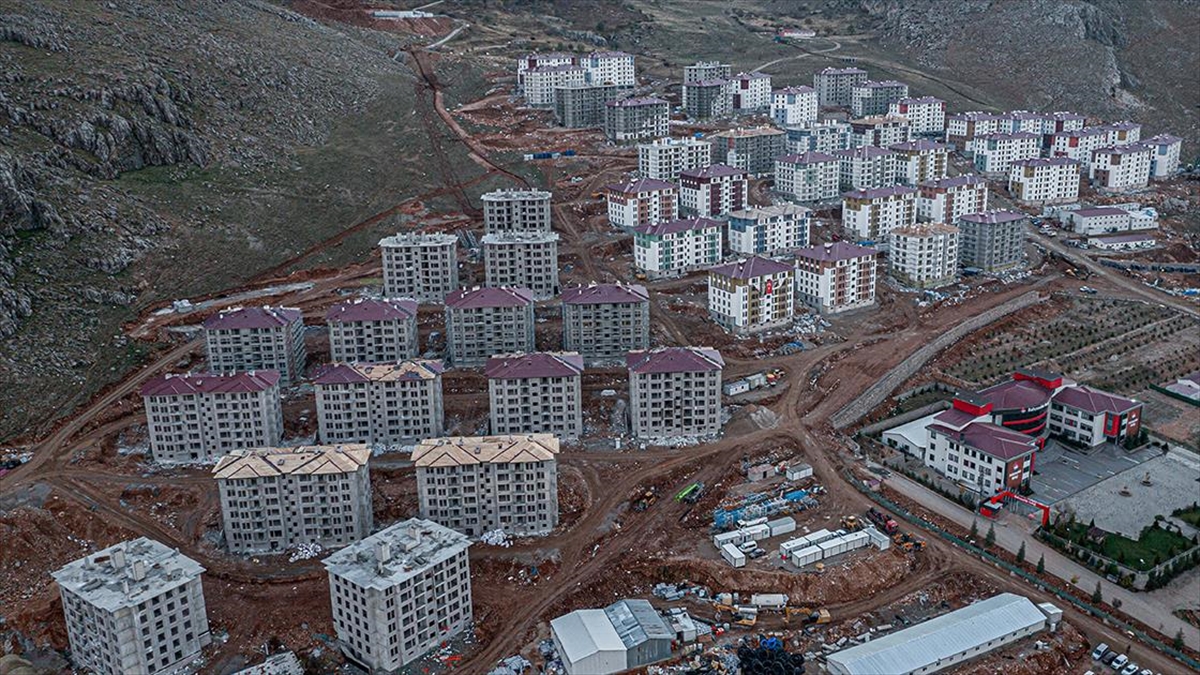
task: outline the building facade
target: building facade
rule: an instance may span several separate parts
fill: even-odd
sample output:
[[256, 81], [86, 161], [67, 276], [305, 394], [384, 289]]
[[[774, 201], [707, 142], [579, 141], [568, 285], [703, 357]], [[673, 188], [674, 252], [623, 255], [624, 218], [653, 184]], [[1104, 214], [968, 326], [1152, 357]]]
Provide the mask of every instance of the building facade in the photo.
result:
[[917, 205], [919, 219], [929, 222], [956, 223], [962, 216], [972, 213], [979, 213], [986, 210], [989, 196], [986, 180], [979, 175], [968, 174], [929, 181], [920, 184]]
[[947, 175], [948, 155], [948, 147], [944, 144], [924, 139], [920, 139], [891, 145], [887, 148], [897, 154], [897, 163], [896, 180], [906, 185], [917, 186], [927, 181], [944, 179]]
[[767, 255], [794, 250], [808, 246], [811, 210], [804, 207], [789, 204], [752, 208], [731, 212], [729, 216], [727, 238], [729, 250], [737, 254], [752, 255]]
[[578, 439], [582, 434], [581, 376], [584, 366], [583, 356], [573, 352], [537, 352], [526, 354], [497, 355], [489, 359], [485, 368], [489, 393], [491, 433], [497, 435], [543, 433], [553, 434], [561, 438]]
[[577, 63], [577, 57], [573, 54], [560, 52], [542, 53], [534, 52], [520, 56], [517, 60], [517, 71], [518, 89], [524, 86], [525, 73], [532, 69], [553, 66], [573, 65]]
[[1066, 386], [1056, 392], [1052, 398], [1048, 424], [1049, 434], [1088, 448], [1093, 448], [1105, 442], [1121, 444], [1127, 441], [1135, 441], [1140, 437], [1143, 403], [1082, 385]]
[[713, 164], [704, 168], [681, 171], [679, 192], [680, 208], [684, 213], [705, 218], [724, 216], [733, 211], [745, 209], [748, 203], [749, 184], [747, 172], [722, 164]]
[[558, 248], [559, 234], [551, 232], [507, 232], [484, 235], [481, 239], [485, 270], [486, 285], [492, 287], [521, 287], [531, 290], [535, 299], [542, 300], [554, 297], [559, 291], [558, 269]]
[[681, 171], [701, 168], [712, 163], [712, 145], [707, 141], [690, 137], [676, 138], [664, 137], [651, 142], [638, 144], [638, 172], [641, 177], [662, 181], [676, 181]]
[[603, 84], [612, 84], [626, 86], [636, 86], [635, 57], [629, 53], [617, 51], [605, 50], [590, 53], [580, 59], [580, 63], [587, 71], [587, 82], [594, 85]]
[[325, 316], [329, 332], [331, 360], [337, 362], [379, 362], [396, 361], [415, 357], [419, 350], [419, 340], [417, 328], [417, 301], [409, 299], [390, 299], [357, 298], [331, 306]]
[[957, 227], [941, 223], [922, 223], [891, 229], [888, 253], [890, 273], [903, 284], [918, 289], [938, 288], [955, 282], [957, 278], [959, 231]]
[[850, 107], [852, 100], [852, 91], [855, 86], [866, 83], [868, 75], [866, 71], [856, 68], [836, 68], [828, 67], [814, 74], [814, 82], [813, 87], [818, 91], [818, 104], [822, 107]]
[[303, 314], [296, 308], [262, 306], [222, 310], [206, 319], [203, 324], [205, 336], [209, 370], [214, 373], [233, 373], [241, 371], [273, 370], [279, 373], [281, 386], [286, 386], [299, 380], [303, 375], [307, 357], [304, 336]]
[[1144, 140], [1143, 144], [1151, 148], [1152, 152], [1151, 161], [1151, 179], [1162, 179], [1174, 176], [1179, 167], [1182, 138], [1164, 133]]
[[680, 436], [695, 437], [713, 436], [720, 432], [722, 423], [721, 382], [724, 362], [718, 350], [698, 347], [670, 347], [628, 353], [626, 363], [629, 373], [630, 433], [637, 438], [653, 440]]
[[608, 140], [617, 143], [661, 138], [668, 135], [669, 131], [668, 125], [670, 105], [666, 100], [653, 97], [638, 97], [609, 101], [605, 106], [604, 130]]
[[714, 61], [699, 61], [694, 64], [690, 65], [684, 67], [684, 75], [683, 84], [689, 84], [706, 80], [719, 79], [728, 79], [731, 75], [731, 68], [729, 64], [724, 64]]
[[887, 187], [895, 184], [898, 158], [897, 154], [889, 150], [873, 146], [866, 146], [835, 151], [830, 153], [839, 160], [839, 185], [842, 190]]
[[581, 355], [588, 364], [611, 363], [623, 358], [628, 351], [649, 348], [650, 309], [648, 291], [643, 285], [609, 284], [594, 284], [587, 286], [567, 288], [562, 292], [564, 349]]
[[960, 261], [963, 266], [976, 268], [991, 272], [1001, 271], [1018, 266], [1022, 260], [1025, 237], [1025, 225], [1028, 219], [1026, 215], [1016, 211], [996, 210], [962, 216], [958, 221], [960, 232]]
[[483, 194], [480, 199], [483, 205], [485, 234], [508, 232], [522, 232], [549, 233], [551, 229], [551, 193], [543, 190], [525, 189], [527, 190], [498, 190]]
[[443, 433], [444, 415], [442, 384], [443, 364], [435, 360], [412, 360], [403, 362], [334, 364], [315, 380], [315, 397], [319, 439], [326, 444], [363, 444], [393, 446], [408, 444], [425, 437], [438, 436]]
[[601, 84], [603, 85], [581, 85], [558, 87], [554, 88], [554, 101], [555, 121], [560, 126], [568, 128], [580, 128], [603, 127], [605, 119], [605, 107], [607, 103], [625, 98], [632, 94], [633, 86], [625, 85]]
[[911, 226], [916, 223], [917, 215], [916, 201], [917, 189], [912, 187], [897, 185], [889, 187], [850, 191], [843, 195], [842, 214], [842, 225], [845, 230], [852, 233], [861, 240], [868, 240], [886, 246], [889, 239], [889, 233], [896, 228]]
[[755, 255], [747, 259], [711, 268], [708, 275], [708, 306], [710, 317], [727, 331], [737, 334], [745, 334], [790, 325], [795, 314], [794, 267]]
[[445, 324], [447, 335], [447, 358], [456, 367], [482, 367], [491, 355], [534, 351], [534, 296], [532, 290], [516, 287], [487, 287], [458, 290], [446, 297]]
[[1014, 161], [1010, 166], [1008, 188], [1013, 198], [1023, 203], [1032, 205], [1073, 203], [1078, 201], [1081, 175], [1081, 166], [1079, 162], [1066, 157], [1038, 158]]
[[944, 135], [946, 124], [946, 104], [943, 100], [930, 96], [915, 98], [902, 98], [889, 103], [888, 115], [904, 117], [909, 121], [911, 134], [921, 136], [928, 135], [940, 137]]
[[775, 158], [784, 154], [786, 149], [786, 132], [770, 127], [757, 127], [755, 128], [739, 128], [718, 132], [709, 136], [713, 159], [717, 164], [730, 166], [756, 176], [772, 174]]
[[769, 75], [757, 71], [750, 73], [739, 73], [729, 79], [730, 109], [732, 113], [737, 114], [769, 111], [772, 101], [771, 79]]
[[843, 242], [835, 242], [807, 248], [796, 253], [796, 288], [798, 300], [820, 312], [830, 314], [874, 305], [876, 288], [876, 259], [878, 252], [874, 249]]
[[730, 93], [732, 86], [731, 80], [724, 78], [715, 78], [683, 84], [683, 95], [685, 111], [690, 120], [705, 120], [727, 116], [732, 113], [731, 106], [732, 97]]
[[884, 148], [909, 141], [911, 137], [908, 119], [902, 117], [880, 116], [869, 116], [859, 119], [851, 120], [850, 125], [853, 133], [852, 146], [857, 147], [869, 145]]
[[615, 185], [611, 185], [606, 188], [607, 211], [610, 224], [621, 229], [630, 230], [640, 226], [651, 225], [676, 219], [679, 213], [679, 190], [674, 184], [661, 180], [642, 178]]
[[449, 293], [459, 288], [457, 253], [457, 236], [445, 234], [404, 233], [385, 238], [380, 241], [385, 297], [415, 298], [421, 303], [440, 304]]
[[1098, 127], [1087, 127], [1078, 129], [1056, 133], [1048, 137], [1047, 157], [1067, 157], [1079, 161], [1089, 172], [1094, 152], [1109, 145], [1109, 131]]
[[806, 152], [802, 154], [789, 154], [777, 158], [775, 162], [775, 190], [800, 202], [812, 203], [836, 200], [839, 195], [840, 163], [837, 157], [821, 152]]
[[551, 108], [555, 106], [555, 100], [556, 90], [560, 88], [577, 87], [588, 85], [586, 69], [581, 66], [569, 63], [560, 65], [549, 65], [526, 69], [522, 77], [522, 85], [526, 101], [529, 106], [537, 108]]
[[634, 257], [637, 268], [651, 277], [671, 276], [710, 266], [721, 260], [722, 247], [721, 222], [706, 218], [681, 219], [659, 224], [642, 226], [634, 229]]
[[946, 120], [945, 139], [947, 144], [953, 145], [960, 152], [969, 153], [973, 152], [973, 143], [977, 137], [997, 133], [1001, 131], [1001, 123], [1005, 120], [1002, 116], [985, 112], [974, 111], [947, 115]]
[[1089, 169], [1089, 177], [1093, 185], [1098, 189], [1114, 192], [1124, 192], [1142, 189], [1148, 186], [1152, 168], [1152, 163], [1154, 151], [1149, 147], [1138, 143], [1102, 148], [1094, 151]]
[[982, 173], [995, 176], [1007, 174], [1014, 161], [1033, 159], [1040, 155], [1040, 135], [1027, 132], [1014, 132], [1012, 133], [999, 133], [976, 137], [973, 160], [975, 168]]
[[823, 120], [815, 122], [810, 122], [786, 128], [788, 152], [792, 154], [803, 154], [811, 152], [817, 152], [828, 154], [836, 150], [844, 150], [854, 147], [853, 140], [853, 130], [848, 122], [837, 120]]
[[886, 114], [892, 103], [908, 97], [909, 91], [908, 85], [894, 80], [883, 81], [865, 81], [851, 87], [850, 111], [854, 117], [859, 118]]
[[795, 86], [776, 90], [772, 94], [771, 117], [778, 126], [789, 126], [809, 122], [815, 122], [818, 118], [818, 93], [814, 88], [806, 86]]

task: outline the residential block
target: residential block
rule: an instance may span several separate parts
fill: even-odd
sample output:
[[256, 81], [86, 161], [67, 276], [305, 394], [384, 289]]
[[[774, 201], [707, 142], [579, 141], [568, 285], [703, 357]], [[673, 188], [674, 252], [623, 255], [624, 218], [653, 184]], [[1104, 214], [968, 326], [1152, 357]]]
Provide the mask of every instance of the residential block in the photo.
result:
[[910, 287], [921, 289], [936, 288], [953, 283], [957, 280], [959, 232], [958, 228], [944, 223], [920, 223], [894, 228], [889, 235], [888, 259], [891, 274], [902, 283]]
[[789, 154], [777, 158], [775, 162], [775, 190], [798, 201], [809, 203], [823, 202], [835, 200], [839, 196], [840, 162], [838, 158], [822, 152], [805, 152], [801, 154]]
[[719, 434], [722, 424], [721, 382], [724, 362], [718, 350], [699, 347], [669, 347], [645, 351], [634, 351], [627, 354], [626, 363], [629, 373], [630, 431], [635, 437], [652, 441], [678, 437], [704, 437]]
[[315, 398], [319, 439], [326, 444], [364, 444], [389, 446], [409, 444], [419, 439], [443, 434], [444, 417], [442, 381], [443, 366], [439, 360], [407, 360], [402, 362], [333, 364], [315, 380]]
[[417, 328], [417, 301], [410, 299], [381, 299], [360, 297], [333, 305], [326, 314], [330, 342], [331, 360], [339, 362], [378, 362], [397, 361], [415, 357], [419, 351], [419, 338]]
[[533, 352], [535, 353], [498, 355], [489, 359], [484, 372], [488, 379], [491, 431], [493, 435], [549, 433], [561, 438], [578, 439], [582, 434], [581, 374], [584, 368], [584, 359], [580, 354], [573, 352]]
[[643, 178], [609, 186], [605, 189], [609, 222], [615, 227], [628, 230], [641, 226], [655, 224], [676, 219], [679, 214], [679, 190], [673, 183], [649, 178]]
[[745, 334], [790, 325], [795, 315], [794, 270], [791, 265], [757, 256], [710, 268], [708, 278], [708, 310], [713, 320], [728, 331], [737, 334]]
[[595, 284], [564, 289], [561, 296], [563, 305], [563, 346], [565, 350], [580, 353], [587, 363], [608, 363], [623, 358], [628, 351], [649, 348], [650, 309], [648, 290], [642, 285], [612, 284]]
[[727, 239], [729, 250], [735, 253], [750, 255], [766, 255], [794, 250], [808, 245], [811, 210], [800, 206], [787, 204], [762, 207], [752, 207], [744, 210], [734, 211], [729, 214]]
[[802, 249], [796, 253], [796, 288], [798, 300], [819, 312], [830, 314], [869, 306], [875, 303], [876, 283], [876, 264], [877, 250], [844, 242], [834, 242]]
[[714, 164], [703, 168], [681, 171], [679, 180], [680, 184], [679, 192], [680, 208], [684, 213], [706, 217], [717, 217], [726, 215], [732, 211], [744, 209], [748, 203], [748, 177], [745, 171], [721, 164]]
[[529, 189], [525, 190], [498, 190], [483, 194], [481, 200], [483, 205], [485, 234], [508, 232], [524, 232], [547, 233], [551, 232], [551, 192], [540, 190]]
[[722, 258], [721, 222], [706, 218], [681, 219], [659, 224], [641, 226], [634, 229], [634, 257], [637, 268], [653, 278], [680, 274], [714, 265]]
[[534, 294], [530, 289], [517, 287], [486, 287], [455, 291], [446, 297], [445, 322], [447, 334], [447, 359], [457, 367], [482, 367], [488, 358], [496, 354], [534, 351]]
[[279, 373], [281, 385], [286, 386], [295, 382], [303, 376], [306, 359], [303, 317], [299, 309], [294, 308], [262, 306], [258, 307], [237, 307], [219, 311], [205, 320], [203, 324], [206, 343], [209, 370], [215, 373], [232, 373], [240, 371], [273, 370]]
[[483, 253], [486, 285], [493, 287], [521, 287], [531, 290], [535, 299], [542, 300], [554, 297], [559, 289], [558, 243], [559, 234], [551, 232], [502, 232], [484, 235], [480, 240]]
[[380, 241], [385, 297], [413, 298], [422, 303], [440, 304], [448, 293], [458, 289], [459, 281], [457, 255], [457, 237], [449, 234], [429, 233], [404, 233], [384, 238]]

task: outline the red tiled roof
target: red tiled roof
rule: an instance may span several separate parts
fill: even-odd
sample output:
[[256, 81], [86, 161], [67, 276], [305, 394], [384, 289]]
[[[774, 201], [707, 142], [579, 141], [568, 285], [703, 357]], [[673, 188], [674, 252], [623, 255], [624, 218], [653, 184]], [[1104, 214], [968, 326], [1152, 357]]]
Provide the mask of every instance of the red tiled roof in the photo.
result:
[[713, 267], [709, 269], [710, 274], [740, 279], [749, 279], [755, 277], [789, 272], [793, 271], [793, 266], [759, 256], [753, 256], [747, 259]]
[[666, 190], [676, 188], [675, 184], [660, 180], [645, 178], [633, 180], [622, 183], [607, 186], [607, 190], [614, 192], [627, 193], [635, 193]]
[[337, 304], [329, 309], [325, 317], [328, 322], [345, 322], [380, 321], [398, 319], [408, 319], [416, 316], [418, 304], [415, 300], [407, 299], [391, 299], [358, 298]]
[[633, 284], [595, 284], [588, 286], [571, 287], [564, 289], [561, 294], [563, 304], [597, 304], [630, 303], [644, 302], [648, 301], [648, 292], [645, 286]]
[[1035, 451], [1037, 447], [1038, 438], [1008, 430], [994, 424], [983, 422], [974, 422], [969, 424], [961, 431], [956, 430], [936, 424], [929, 425], [928, 429], [955, 439], [969, 447], [1002, 460], [1007, 461]]
[[979, 396], [993, 404], [994, 411], [1014, 410], [1034, 408], [1045, 406], [1049, 402], [1053, 392], [1030, 380], [1009, 380], [978, 392]]
[[1141, 403], [1082, 385], [1064, 387], [1052, 398], [1055, 403], [1096, 414], [1107, 413], [1122, 414], [1141, 406]]
[[297, 321], [302, 321], [302, 312], [296, 308], [262, 306], [258, 307], [233, 308], [220, 311], [204, 320], [204, 328], [209, 330], [224, 329], [239, 329], [272, 328], [284, 326]]
[[878, 251], [875, 249], [840, 241], [811, 247], [797, 251], [796, 256], [819, 261], [833, 261], [846, 260], [877, 255]]
[[687, 176], [693, 178], [707, 178], [733, 176], [745, 176], [745, 172], [739, 169], [722, 164], [713, 164], [705, 167], [686, 170], [680, 172], [681, 177]]
[[955, 428], [959, 428], [968, 423], [976, 420], [979, 416], [960, 410], [954, 408], [950, 408], [938, 414], [934, 418], [935, 422]]
[[643, 374], [656, 373], [707, 372], [723, 369], [724, 362], [718, 350], [710, 348], [694, 347], [667, 347], [648, 351], [640, 350], [628, 352], [626, 359], [627, 367], [633, 373]]
[[719, 228], [722, 224], [715, 220], [707, 218], [689, 218], [651, 224], [641, 225], [633, 228], [633, 232], [646, 235], [657, 236], [693, 230], [712, 228]]
[[281, 375], [275, 370], [260, 370], [225, 374], [199, 373], [177, 374], [166, 374], [152, 378], [143, 384], [141, 391], [142, 397], [153, 396], [192, 395], [206, 393], [249, 393], [260, 392], [278, 384]]
[[516, 307], [534, 304], [533, 292], [529, 289], [521, 287], [484, 287], [472, 289], [458, 289], [446, 295], [445, 306], [457, 309], [492, 308], [497, 307]]
[[578, 376], [583, 370], [584, 366], [582, 356], [574, 352], [534, 352], [536, 353], [500, 355], [489, 357], [484, 372], [489, 379], [511, 379]]

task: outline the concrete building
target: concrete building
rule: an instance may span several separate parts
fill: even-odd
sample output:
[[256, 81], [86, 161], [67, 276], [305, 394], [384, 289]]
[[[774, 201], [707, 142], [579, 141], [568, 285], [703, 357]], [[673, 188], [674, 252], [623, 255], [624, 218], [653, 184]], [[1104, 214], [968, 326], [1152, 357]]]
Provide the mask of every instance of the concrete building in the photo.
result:
[[1003, 117], [995, 114], [976, 111], [947, 115], [946, 120], [945, 139], [947, 143], [954, 146], [957, 151], [968, 153], [973, 152], [973, 143], [977, 137], [1000, 132]]
[[51, 574], [59, 588], [73, 664], [78, 668], [99, 675], [146, 675], [191, 671], [203, 648], [212, 642], [201, 581], [205, 568], [177, 551], [144, 536], [136, 539], [119, 543], [69, 563]]
[[789, 251], [807, 246], [809, 239], [809, 225], [811, 210], [804, 207], [787, 204], [752, 208], [731, 212], [729, 216], [727, 238], [729, 250], [737, 254], [754, 255], [767, 255]]
[[488, 358], [496, 354], [534, 351], [534, 294], [530, 289], [517, 287], [486, 287], [455, 291], [446, 297], [445, 318], [448, 360], [456, 367], [482, 367]]
[[581, 609], [556, 618], [550, 622], [551, 636], [567, 675], [610, 675], [628, 670], [635, 670], [661, 660], [671, 658], [676, 635], [649, 601], [643, 599], [620, 600], [604, 609]]
[[889, 187], [850, 191], [843, 195], [842, 208], [842, 228], [854, 234], [858, 239], [876, 242], [881, 248], [886, 247], [889, 240], [889, 233], [896, 228], [911, 226], [916, 223], [917, 215], [916, 201], [917, 189], [912, 187], [898, 185]]
[[219, 491], [225, 543], [231, 553], [244, 555], [282, 552], [299, 544], [317, 544], [326, 549], [344, 546], [368, 536], [372, 528], [373, 516], [368, 464], [372, 452], [367, 445], [330, 446], [240, 449], [223, 457], [212, 471]]
[[283, 425], [278, 372], [269, 370], [228, 374], [165, 374], [150, 379], [141, 388], [153, 461], [162, 464], [208, 462], [234, 450], [250, 447], [278, 445], [282, 437]]
[[300, 310], [296, 308], [261, 306], [221, 310], [206, 319], [203, 324], [205, 336], [209, 371], [220, 374], [244, 371], [273, 370], [279, 373], [281, 386], [286, 386], [299, 380], [303, 375], [306, 362], [303, 316]]
[[705, 120], [729, 116], [732, 112], [731, 105], [732, 97], [730, 93], [733, 85], [729, 79], [723, 78], [715, 78], [683, 84], [683, 91], [684, 109], [690, 120]]
[[[1040, 137], [1047, 133], [1055, 133], [1049, 120], [1053, 118], [1047, 113], [1015, 110], [1002, 115], [999, 125], [998, 133], [1011, 133], [1024, 132], [1036, 134]], [[1048, 125], [1052, 129], [1045, 131]]]
[[563, 346], [565, 350], [580, 353], [588, 364], [600, 364], [614, 362], [623, 358], [628, 351], [649, 348], [650, 307], [648, 291], [643, 285], [609, 284], [594, 284], [564, 289], [561, 297], [563, 305]]
[[1084, 168], [1090, 171], [1091, 164], [1094, 152], [1109, 145], [1109, 131], [1098, 127], [1087, 127], [1080, 129], [1066, 131], [1049, 136], [1047, 153], [1048, 157], [1067, 157], [1080, 161]]
[[681, 171], [680, 176], [680, 208], [682, 212], [704, 218], [724, 216], [733, 211], [745, 209], [748, 204], [749, 185], [746, 171], [721, 164], [713, 164], [706, 167]]
[[722, 254], [721, 222], [706, 218], [690, 218], [634, 228], [634, 257], [637, 268], [653, 278], [676, 275], [708, 267], [720, 261]]
[[1126, 233], [1114, 235], [1088, 237], [1087, 242], [1088, 246], [1097, 250], [1112, 251], [1126, 251], [1152, 248], [1158, 243], [1153, 234], [1145, 233]]
[[544, 300], [556, 296], [559, 289], [558, 270], [558, 234], [551, 232], [504, 232], [484, 235], [480, 240], [484, 259], [486, 285], [492, 287], [520, 287], [532, 290], [535, 300]]
[[684, 67], [684, 77], [683, 82], [685, 85], [707, 80], [720, 79], [728, 79], [731, 75], [731, 68], [729, 64], [724, 64], [714, 61], [699, 61], [694, 64], [690, 65]]
[[611, 101], [605, 104], [604, 130], [608, 140], [617, 143], [660, 138], [669, 134], [668, 124], [670, 104], [664, 99], [653, 97], [638, 97]]
[[959, 228], [942, 223], [923, 223], [894, 228], [890, 233], [888, 256], [891, 274], [905, 285], [920, 289], [937, 288], [952, 283], [957, 280], [958, 260]]
[[788, 152], [794, 154], [802, 154], [810, 152], [831, 153], [836, 150], [843, 150], [855, 147], [853, 141], [853, 130], [848, 122], [837, 120], [820, 120], [822, 121], [804, 123], [786, 128]]
[[690, 137], [676, 138], [664, 137], [651, 142], [638, 144], [638, 173], [641, 177], [662, 181], [676, 181], [681, 171], [701, 168], [712, 163], [712, 145], [707, 141]]
[[587, 82], [594, 85], [603, 84], [611, 84], [627, 86], [636, 86], [635, 57], [628, 53], [618, 51], [604, 50], [590, 53], [580, 58], [579, 62], [587, 71]]
[[868, 75], [866, 71], [856, 68], [836, 68], [828, 67], [814, 74], [814, 82], [813, 87], [818, 91], [818, 102], [821, 107], [850, 107], [852, 100], [852, 91], [855, 86], [866, 83]]
[[1107, 147], [1094, 151], [1089, 169], [1089, 178], [1096, 189], [1114, 192], [1124, 192], [1142, 189], [1148, 186], [1152, 168], [1154, 152], [1150, 147], [1137, 143]]
[[716, 349], [693, 347], [669, 347], [645, 351], [634, 351], [627, 354], [626, 363], [629, 372], [630, 432], [639, 439], [662, 439], [681, 436], [700, 437], [717, 435], [722, 427], [721, 381], [724, 361]]
[[1143, 144], [1151, 148], [1152, 152], [1151, 161], [1151, 178], [1156, 179], [1170, 178], [1175, 175], [1179, 167], [1182, 138], [1164, 133], [1144, 140]]
[[605, 104], [628, 97], [633, 93], [633, 85], [602, 84], [598, 85], [579, 85], [558, 87], [554, 88], [554, 107], [556, 124], [568, 128], [580, 128], [603, 127], [605, 119]]
[[839, 160], [839, 185], [842, 190], [885, 187], [896, 184], [898, 155], [890, 150], [872, 146], [867, 146], [850, 149], [833, 151], [831, 154]]
[[1130, 230], [1131, 217], [1129, 211], [1115, 206], [1102, 206], [1076, 209], [1068, 212], [1068, 216], [1063, 220], [1070, 223], [1074, 232], [1088, 236], [1117, 233]]
[[326, 315], [330, 344], [331, 360], [337, 362], [383, 362], [414, 358], [419, 353], [419, 338], [417, 328], [417, 301], [409, 299], [380, 299], [360, 297], [331, 306]]
[[574, 352], [537, 352], [528, 354], [497, 355], [489, 359], [485, 368], [485, 374], [488, 379], [491, 431], [493, 435], [549, 433], [562, 438], [577, 439], [582, 435], [581, 376], [584, 366], [583, 356]]
[[943, 100], [930, 96], [915, 98], [902, 98], [889, 103], [888, 115], [904, 117], [909, 121], [911, 133], [918, 136], [931, 135], [943, 137], [946, 125], [946, 104]]
[[411, 360], [403, 362], [334, 364], [315, 380], [315, 398], [320, 441], [327, 444], [348, 444], [359, 443], [390, 446], [410, 444], [422, 438], [442, 435], [444, 419], [442, 384], [443, 364], [435, 360]]
[[730, 166], [755, 176], [768, 175], [773, 172], [775, 158], [784, 154], [786, 150], [786, 132], [772, 127], [756, 127], [726, 130], [712, 134], [708, 137], [712, 146], [712, 154], [714, 161], [718, 164]]
[[753, 256], [747, 259], [711, 268], [708, 275], [708, 307], [710, 317], [727, 331], [736, 334], [747, 334], [790, 325], [795, 314], [794, 271], [792, 266], [763, 257]]
[[534, 52], [517, 57], [517, 71], [518, 89], [524, 86], [525, 73], [529, 70], [539, 68], [555, 66], [573, 65], [577, 64], [577, 57], [573, 54], [560, 52], [542, 53]]
[[764, 73], [755, 71], [751, 73], [738, 73], [729, 79], [730, 110], [734, 114], [764, 112], [769, 111], [772, 101], [771, 79], [769, 75]]
[[911, 186], [917, 186], [927, 181], [943, 179], [947, 177], [948, 147], [944, 144], [924, 139], [920, 139], [889, 145], [888, 149], [897, 154], [896, 181]]
[[672, 183], [654, 179], [642, 178], [615, 185], [610, 185], [605, 189], [609, 222], [615, 227], [628, 230], [641, 226], [650, 225], [677, 219], [679, 212], [678, 188]]
[[1050, 435], [1090, 449], [1106, 442], [1121, 444], [1129, 440], [1137, 440], [1140, 434], [1143, 404], [1135, 400], [1125, 398], [1083, 385], [1065, 386], [1052, 396], [1048, 425]]
[[929, 222], [956, 223], [962, 216], [972, 213], [979, 213], [986, 210], [989, 196], [986, 179], [977, 175], [968, 174], [928, 181], [920, 184], [917, 206], [919, 219]]
[[992, 272], [1001, 271], [1018, 266], [1023, 258], [1023, 248], [1025, 240], [1025, 226], [1029, 217], [1018, 211], [996, 210], [964, 215], [957, 222], [960, 232], [960, 263], [966, 267], [973, 267]]
[[459, 288], [457, 253], [457, 237], [450, 234], [404, 233], [385, 238], [380, 241], [385, 297], [413, 298], [425, 304], [440, 304], [449, 293]]
[[1073, 203], [1078, 200], [1081, 174], [1081, 163], [1066, 157], [1054, 157], [1052, 158], [1037, 158], [1013, 161], [1010, 167], [1008, 189], [1013, 198], [1023, 203], [1032, 205]]
[[894, 80], [876, 81], [868, 80], [852, 86], [850, 103], [851, 113], [854, 117], [859, 118], [886, 114], [892, 103], [908, 97], [909, 91], [908, 85]]
[[[985, 498], [1004, 490], [1018, 490], [1027, 487], [1032, 474], [1035, 453], [1040, 447], [1038, 438], [989, 421], [981, 421], [971, 412], [955, 407], [936, 416], [927, 427], [930, 445], [924, 462], [936, 471], [965, 488], [978, 493]], [[986, 404], [982, 410], [985, 416], [991, 404]]]
[[553, 108], [555, 104], [555, 92], [557, 88], [577, 87], [587, 85], [587, 71], [583, 66], [572, 64], [544, 66], [526, 69], [522, 77], [524, 95], [528, 105], [537, 108]]
[[546, 233], [551, 232], [551, 193], [547, 191], [530, 189], [494, 190], [481, 196], [484, 214], [484, 226], [485, 234], [508, 232], [529, 232]]
[[818, 121], [818, 92], [813, 87], [803, 86], [795, 86], [775, 90], [772, 95], [771, 117], [777, 125], [786, 126]]
[[875, 303], [876, 283], [876, 262], [877, 250], [844, 242], [835, 242], [807, 248], [796, 253], [796, 289], [799, 300], [815, 310], [829, 314], [870, 306]]
[[395, 673], [470, 626], [472, 621], [471, 587], [468, 554], [470, 543], [466, 536], [427, 520], [411, 519], [395, 524], [327, 557], [322, 561], [328, 574], [334, 627], [342, 653], [348, 661], [374, 675]]
[[1015, 132], [1013, 133], [997, 133], [976, 137], [973, 160], [975, 168], [982, 173], [993, 176], [1006, 175], [1014, 161], [1032, 159], [1040, 155], [1040, 135], [1027, 132]]
[[836, 200], [839, 195], [840, 161], [834, 156], [820, 152], [806, 152], [802, 154], [789, 154], [777, 158], [775, 162], [775, 190], [798, 201], [808, 203], [826, 202]]
[[852, 132], [852, 143], [853, 147], [872, 146], [884, 148], [909, 141], [911, 137], [908, 119], [901, 117], [879, 116], [869, 116], [859, 119], [851, 120], [850, 124]]
[[552, 434], [531, 434], [527, 435], [435, 438], [422, 441], [413, 452], [422, 517], [473, 537], [499, 529], [513, 536], [543, 536], [549, 534], [558, 524], [557, 458], [560, 443]]

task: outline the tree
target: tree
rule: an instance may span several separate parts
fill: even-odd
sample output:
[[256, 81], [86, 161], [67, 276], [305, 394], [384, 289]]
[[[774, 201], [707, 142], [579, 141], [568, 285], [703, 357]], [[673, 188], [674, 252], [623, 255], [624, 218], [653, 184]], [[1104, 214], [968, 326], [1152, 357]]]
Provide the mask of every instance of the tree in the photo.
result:
[[1172, 644], [1176, 650], [1182, 650], [1185, 646], [1182, 629], [1179, 630], [1174, 637]]
[[1103, 599], [1102, 593], [1101, 582], [1097, 581], [1095, 589], [1091, 597], [1092, 604], [1098, 604], [1102, 603]]
[[1017, 560], [1018, 564], [1022, 564], [1025, 562], [1026, 552], [1026, 545], [1024, 539], [1021, 544], [1017, 553]]
[[972, 541], [978, 537], [978, 524], [976, 520], [973, 520], [969, 535], [969, 537]]
[[1039, 561], [1038, 561], [1036, 570], [1038, 574], [1044, 574], [1045, 570], [1044, 554], [1039, 557]]
[[987, 533], [985, 537], [985, 545], [990, 548], [995, 544], [996, 534], [995, 536], [994, 524], [990, 524]]

